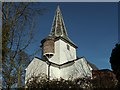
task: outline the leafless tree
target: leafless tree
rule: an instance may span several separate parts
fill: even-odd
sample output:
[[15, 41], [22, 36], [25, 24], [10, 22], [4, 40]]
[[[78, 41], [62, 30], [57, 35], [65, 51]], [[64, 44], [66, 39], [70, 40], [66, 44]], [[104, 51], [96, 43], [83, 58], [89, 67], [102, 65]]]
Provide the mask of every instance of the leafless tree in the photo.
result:
[[[43, 9], [40, 9], [34, 6], [38, 3], [22, 2], [3, 2], [2, 5], [2, 67], [3, 83], [6, 88], [11, 88], [11, 86], [17, 84], [17, 86], [18, 88], [22, 86], [22, 83], [24, 79], [24, 74], [25, 64], [26, 66], [28, 62], [29, 64], [29, 58], [30, 56], [25, 52], [25, 48], [26, 50], [32, 41], [33, 42], [33, 35], [35, 31], [34, 30], [35, 24], [34, 19], [35, 15], [38, 15], [43, 14], [43, 12], [47, 10]], [[38, 52], [39, 51], [35, 51], [33, 54], [33, 55]]]

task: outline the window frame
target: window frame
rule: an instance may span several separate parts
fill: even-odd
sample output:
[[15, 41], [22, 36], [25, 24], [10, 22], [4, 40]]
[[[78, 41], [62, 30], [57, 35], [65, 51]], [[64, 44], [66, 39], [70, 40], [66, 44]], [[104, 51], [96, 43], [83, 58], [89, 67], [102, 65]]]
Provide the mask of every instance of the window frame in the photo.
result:
[[70, 50], [70, 47], [67, 43], [67, 50]]

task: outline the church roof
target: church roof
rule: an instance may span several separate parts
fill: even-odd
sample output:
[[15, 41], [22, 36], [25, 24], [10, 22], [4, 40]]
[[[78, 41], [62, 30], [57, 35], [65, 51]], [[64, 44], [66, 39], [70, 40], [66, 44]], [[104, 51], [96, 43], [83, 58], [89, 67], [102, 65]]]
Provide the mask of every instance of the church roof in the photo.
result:
[[68, 37], [68, 36], [64, 22], [61, 11], [59, 6], [57, 6], [57, 7], [53, 21], [51, 31], [49, 35], [49, 36], [53, 36], [62, 38], [69, 42], [70, 43], [77, 47]]
[[93, 64], [88, 61], [87, 61], [90, 66], [91, 66], [93, 70], [100, 70], [96, 67], [97, 66]]

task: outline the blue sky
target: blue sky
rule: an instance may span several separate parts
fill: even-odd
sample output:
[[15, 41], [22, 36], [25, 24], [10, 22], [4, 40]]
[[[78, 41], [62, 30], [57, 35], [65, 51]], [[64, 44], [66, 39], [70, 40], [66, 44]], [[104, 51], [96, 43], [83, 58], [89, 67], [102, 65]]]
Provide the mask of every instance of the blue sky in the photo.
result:
[[[68, 35], [71, 40], [78, 46], [77, 52], [77, 56], [79, 57], [83, 56], [86, 57], [87, 60], [96, 65], [99, 69], [103, 69], [107, 68], [109, 69], [111, 68], [109, 62], [109, 60], [112, 49], [114, 46], [118, 41], [118, 8], [117, 3], [113, 2], [115, 3], [79, 3], [81, 2], [72, 3], [74, 2], [70, 3], [66, 2], [62, 3], [53, 3], [48, 2], [44, 3], [40, 3], [37, 7], [43, 8], [47, 8], [49, 10], [42, 15], [35, 17], [35, 22], [36, 24], [34, 30], [35, 32], [34, 43], [32, 43], [26, 51], [29, 53], [31, 53], [38, 49], [39, 49], [40, 43], [40, 41], [48, 35], [51, 30], [52, 23], [55, 12], [56, 9], [58, 4], [59, 4], [62, 14], [67, 30]], [[40, 57], [41, 57], [40, 53], [35, 56]]]

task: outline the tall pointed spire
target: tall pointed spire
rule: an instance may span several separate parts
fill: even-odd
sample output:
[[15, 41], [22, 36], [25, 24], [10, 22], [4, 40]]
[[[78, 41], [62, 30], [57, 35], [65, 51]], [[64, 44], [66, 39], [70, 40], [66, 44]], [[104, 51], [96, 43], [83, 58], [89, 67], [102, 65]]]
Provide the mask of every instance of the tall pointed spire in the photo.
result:
[[49, 35], [49, 36], [60, 37], [72, 44], [77, 47], [68, 37], [66, 29], [62, 15], [59, 5], [58, 4], [56, 11], [55, 10], [55, 15], [53, 21], [51, 31]]
[[60, 36], [66, 38], [68, 37], [67, 34], [65, 25], [63, 19], [59, 5], [58, 5], [56, 10], [53, 22], [51, 31], [50, 35], [53, 35], [59, 37]]

